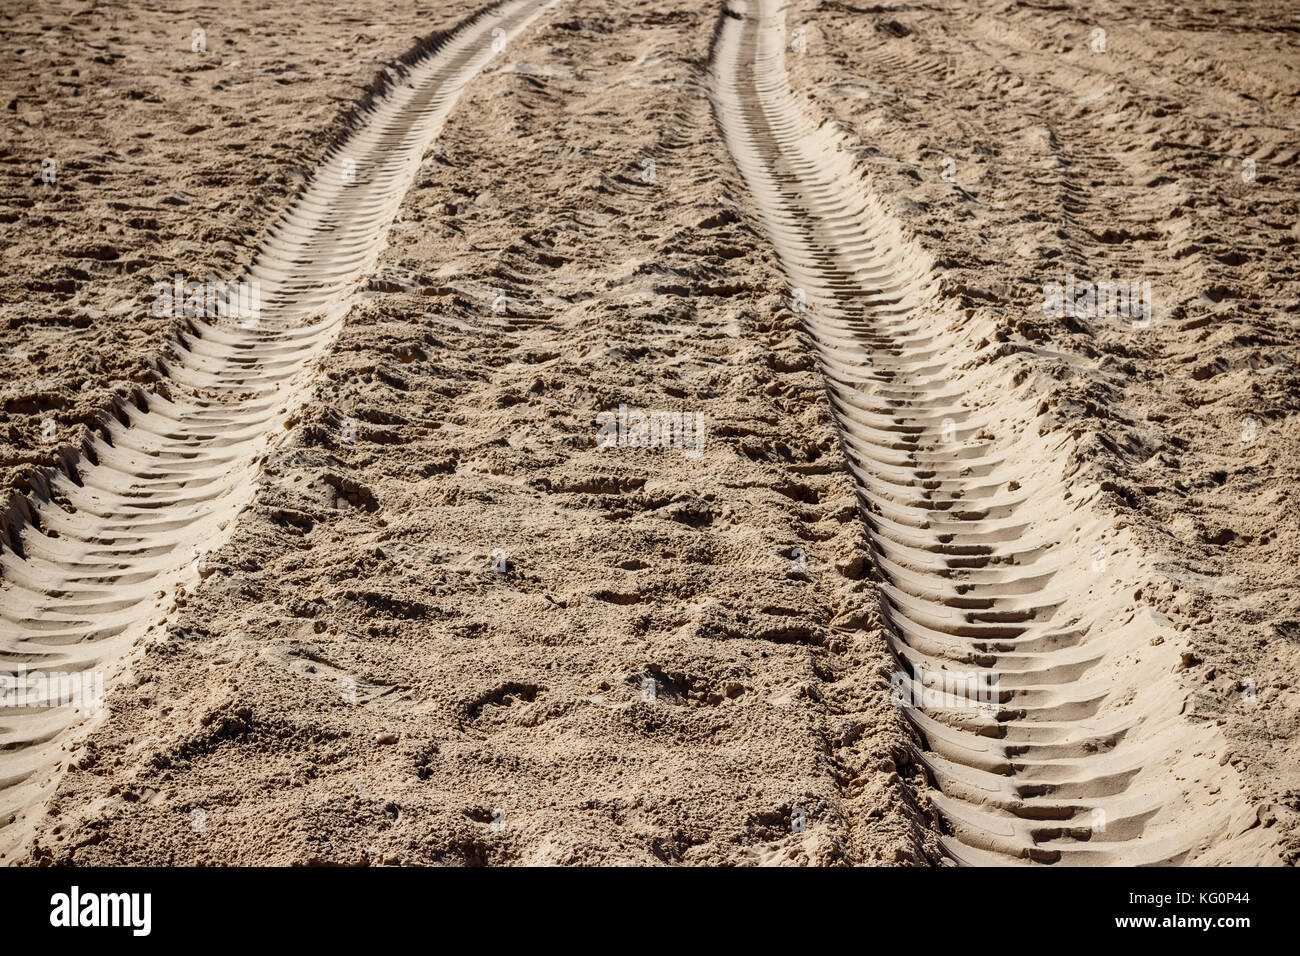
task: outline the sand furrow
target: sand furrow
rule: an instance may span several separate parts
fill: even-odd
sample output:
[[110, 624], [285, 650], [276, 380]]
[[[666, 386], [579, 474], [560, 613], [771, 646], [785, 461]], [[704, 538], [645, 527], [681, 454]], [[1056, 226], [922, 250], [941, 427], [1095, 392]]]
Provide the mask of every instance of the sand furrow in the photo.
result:
[[[949, 833], [944, 846], [953, 860], [966, 863], [1161, 864], [1241, 859], [1254, 818], [1232, 769], [1220, 766], [1221, 738], [1181, 716], [1185, 695], [1173, 673], [1179, 662], [1178, 635], [1133, 594], [1145, 559], [1131, 540], [1090, 503], [1099, 488], [1068, 480], [1069, 440], [1040, 432], [1037, 395], [1013, 386], [975, 359], [980, 335], [954, 301], [940, 296], [933, 262], [880, 201], [854, 156], [861, 147], [791, 87], [784, 64], [789, 35], [779, 0], [732, 0], [720, 20], [713, 53], [711, 90], [720, 127], [791, 284], [791, 307], [802, 313], [825, 379], [870, 536], [891, 643], [899, 665], [894, 693], [927, 744], [922, 755]], [[1233, 839], [1236, 857], [1224, 857], [1226, 841]]]
[[413, 59], [400, 78], [365, 107], [264, 241], [242, 281], [260, 282], [261, 310], [254, 321], [194, 318], [164, 359], [165, 389], [119, 401], [81, 453], [67, 452], [62, 471], [37, 479], [34, 494], [17, 500], [5, 522], [0, 599], [0, 663], [18, 674], [23, 697], [0, 711], [0, 861], [12, 861], [63, 769], [74, 741], [103, 717], [102, 695], [126, 667], [133, 647], [167, 622], [178, 592], [201, 577], [203, 555], [228, 539], [238, 516], [254, 497], [261, 462], [308, 395], [318, 359], [332, 345], [359, 286], [374, 266], [388, 230], [428, 148], [467, 83], [554, 0], [509, 0], [486, 9]]

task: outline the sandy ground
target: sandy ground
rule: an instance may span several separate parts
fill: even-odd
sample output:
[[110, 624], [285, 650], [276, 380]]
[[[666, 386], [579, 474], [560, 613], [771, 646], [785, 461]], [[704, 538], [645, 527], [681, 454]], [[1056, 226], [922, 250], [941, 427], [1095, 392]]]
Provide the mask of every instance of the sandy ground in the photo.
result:
[[[175, 323], [152, 315], [152, 285], [179, 273], [197, 280], [236, 279], [263, 235], [345, 124], [348, 115], [389, 65], [430, 33], [453, 26], [477, 7], [469, 3], [441, 3], [435, 19], [414, 4], [392, 3], [373, 15], [343, 12], [330, 3], [236, 3], [174, 3], [154, 8], [135, 4], [55, 2], [20, 11], [13, 4], [0, 15], [0, 40], [9, 67], [0, 73], [5, 136], [0, 148], [0, 256], [0, 380], [4, 417], [0, 440], [0, 495], [25, 486], [31, 466], [51, 465], [60, 446], [80, 444], [112, 395], [156, 380], [155, 364]], [[54, 183], [42, 182], [44, 159], [53, 159]], [[196, 29], [204, 30], [202, 54], [194, 50]]]
[[[845, 459], [843, 410], [827, 396], [814, 325], [790, 307], [789, 277], [711, 102], [710, 67], [722, 6], [690, 0], [572, 0], [547, 8], [471, 81], [424, 159], [334, 342], [305, 372], [302, 398], [256, 459], [249, 501], [112, 672], [107, 716], [70, 731], [4, 862], [100, 864], [941, 864], [958, 835], [926, 733], [889, 700], [900, 652], [875, 525], [861, 520], [861, 475]], [[798, 2], [783, 13], [790, 89], [864, 171], [900, 237], [927, 258], [971, 407], [1058, 510], [1041, 518], [1079, 559], [1054, 573], [1085, 614], [1114, 615], [1123, 646], [1093, 672], [1138, 674], [1161, 689], [1131, 734], [1146, 762], [1134, 789], [1186, 819], [1225, 820], [1176, 863], [1293, 863], [1300, 843], [1300, 705], [1290, 679], [1300, 661], [1297, 376], [1297, 63], [1290, 13], [1103, 6], [1087, 14], [980, 3], [893, 8]], [[133, 386], [172, 395], [158, 365], [177, 324], [149, 315], [150, 285], [174, 273], [235, 278], [388, 63], [473, 13], [473, 4], [393, 5], [369, 17], [298, 1], [130, 12], [125, 6], [56, 4], [4, 15], [6, 141], [3, 150], [3, 491], [24, 490]], [[1066, 276], [1150, 280], [1156, 301], [1150, 326], [1042, 314], [1042, 284]], [[620, 407], [702, 414], [704, 448], [599, 448], [597, 414]], [[1112, 843], [1154, 837], [1165, 816], [1110, 829]], [[41, 184], [42, 157], [56, 158], [58, 183]], [[191, 29], [206, 24], [206, 53], [190, 50]]]
[[[1193, 6], [1089, 5], [1086, 14], [987, 3], [863, 14], [849, 4], [796, 4], [789, 21], [805, 27], [810, 55], [790, 60], [798, 83], [869, 145], [862, 158], [888, 200], [943, 266], [945, 289], [965, 307], [994, 317], [996, 343], [1046, 361], [1039, 391], [1046, 419], [1043, 435], [1066, 432], [1075, 443], [1070, 473], [1102, 483], [1100, 506], [1137, 539], [1149, 568], [1133, 580], [1143, 603], [1166, 616], [1188, 645], [1178, 665], [1191, 719], [1221, 728], [1228, 742], [1218, 757], [1238, 769], [1262, 827], [1280, 830], [1288, 859], [1295, 860], [1300, 727], [1294, 676], [1300, 668], [1300, 520], [1295, 493], [1300, 459], [1300, 371], [1296, 324], [1300, 315], [1300, 136], [1295, 117], [1300, 65], [1288, 28], [1297, 8], [1236, 4], [1203, 11]], [[1131, 329], [1125, 321], [1047, 319], [1041, 314], [1042, 284], [1068, 275], [1151, 280], [1156, 304], [1149, 329]], [[1105, 53], [1094, 52], [1096, 28], [1105, 29]], [[943, 182], [944, 160], [952, 158], [955, 183]]]

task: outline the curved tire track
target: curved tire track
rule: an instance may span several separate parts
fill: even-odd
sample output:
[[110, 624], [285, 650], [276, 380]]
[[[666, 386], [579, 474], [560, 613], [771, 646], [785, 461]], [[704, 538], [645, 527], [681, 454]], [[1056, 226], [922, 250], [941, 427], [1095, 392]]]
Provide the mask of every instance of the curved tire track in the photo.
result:
[[[1185, 695], [1174, 676], [1177, 637], [1133, 597], [1142, 558], [1104, 516], [1089, 509], [1087, 490], [1067, 484], [1067, 439], [1038, 437], [1036, 396], [1011, 387], [979, 353], [981, 333], [938, 293], [933, 264], [877, 199], [853, 157], [856, 143], [792, 90], [787, 75], [785, 13], [780, 0], [731, 0], [720, 19], [712, 57], [711, 92], [719, 125], [793, 288], [806, 297], [805, 325], [814, 345], [856, 484], [881, 583], [883, 616], [909, 698], [905, 710], [926, 746], [919, 758], [937, 787], [932, 796], [946, 823], [945, 852], [960, 863], [1166, 864], [1198, 859], [1222, 839], [1254, 825], [1234, 774], [1215, 760], [1216, 733], [1181, 716]], [[1110, 574], [1089, 574], [1090, 555], [1101, 540], [1118, 556]], [[994, 692], [985, 699], [963, 674], [987, 677]]]
[[[137, 391], [129, 401], [119, 401], [79, 456], [69, 450], [62, 471], [38, 479], [36, 492], [12, 503], [0, 554], [0, 671], [98, 675], [110, 687], [140, 639], [164, 624], [178, 588], [198, 580], [201, 555], [227, 541], [234, 520], [253, 497], [262, 458], [308, 395], [316, 360], [335, 340], [359, 283], [367, 277], [385, 243], [385, 235], [431, 144], [466, 84], [495, 56], [494, 41], [519, 33], [556, 0], [507, 0], [486, 9], [412, 59], [395, 83], [356, 112], [350, 133], [328, 151], [317, 171], [266, 237], [244, 279], [261, 282], [262, 310], [256, 328], [191, 319], [161, 363], [165, 379], [160, 395]], [[70, 705], [66, 686], [54, 686], [47, 695], [0, 709], [0, 862], [13, 862], [79, 737], [102, 715]], [[355, 162], [355, 181], [345, 181], [344, 158]]]

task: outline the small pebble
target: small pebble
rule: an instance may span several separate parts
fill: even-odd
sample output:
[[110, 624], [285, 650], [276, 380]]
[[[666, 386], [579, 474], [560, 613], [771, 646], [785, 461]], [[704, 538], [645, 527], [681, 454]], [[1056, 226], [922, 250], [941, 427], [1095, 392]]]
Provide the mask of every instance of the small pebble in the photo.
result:
[[375, 735], [375, 742], [382, 745], [388, 745], [395, 744], [398, 739], [396, 735], [386, 732], [380, 732]]

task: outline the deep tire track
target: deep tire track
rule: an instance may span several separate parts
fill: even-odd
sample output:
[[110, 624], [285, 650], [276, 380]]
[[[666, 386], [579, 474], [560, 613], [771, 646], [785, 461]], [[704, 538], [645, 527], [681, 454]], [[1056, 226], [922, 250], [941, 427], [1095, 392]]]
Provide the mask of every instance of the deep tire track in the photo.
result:
[[[1062, 441], [1046, 453], [1035, 437], [1033, 402], [978, 366], [952, 302], [940, 299], [932, 263], [876, 198], [853, 158], [855, 144], [792, 91], [786, 73], [784, 7], [775, 0], [733, 0], [720, 20], [713, 53], [712, 93], [719, 125], [792, 285], [806, 296], [805, 326], [813, 341], [855, 479], [881, 585], [882, 609], [907, 690], [947, 692], [940, 704], [904, 708], [926, 745], [919, 757], [939, 791], [932, 795], [948, 827], [944, 848], [955, 861], [969, 863], [1168, 864], [1191, 860], [1222, 836], [1231, 816], [1240, 830], [1244, 805], [1233, 774], [1214, 765], [1215, 734], [1182, 718], [1173, 635], [1129, 598], [1133, 588], [1116, 574], [1082, 582], [1091, 545], [1111, 531], [1064, 482]], [[996, 679], [993, 705], [980, 712], [978, 691], [957, 677], [968, 672]], [[919, 686], [922, 670], [941, 677], [937, 685]]]
[[[351, 132], [327, 152], [318, 169], [263, 242], [244, 279], [261, 282], [262, 310], [256, 328], [192, 319], [161, 364], [166, 379], [158, 394], [137, 393], [117, 405], [80, 453], [65, 454], [63, 468], [12, 505], [0, 554], [0, 671], [102, 675], [107, 688], [125, 668], [134, 646], [168, 619], [177, 590], [198, 580], [201, 556], [228, 540], [235, 519], [252, 500], [265, 451], [283, 434], [310, 391], [316, 360], [333, 344], [360, 284], [373, 268], [390, 225], [430, 146], [466, 84], [497, 54], [493, 41], [517, 34], [557, 0], [507, 0], [486, 9], [412, 58], [399, 79], [354, 114]], [[13, 862], [77, 741], [101, 716], [70, 705], [57, 686], [49, 698], [0, 709], [0, 861]], [[355, 181], [346, 181], [343, 159], [355, 162]]]

